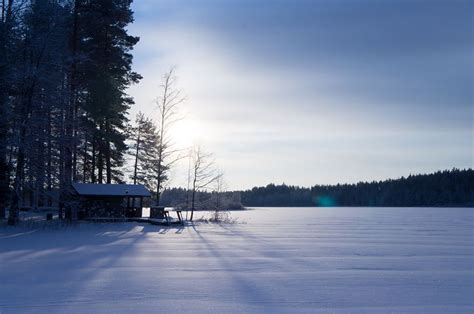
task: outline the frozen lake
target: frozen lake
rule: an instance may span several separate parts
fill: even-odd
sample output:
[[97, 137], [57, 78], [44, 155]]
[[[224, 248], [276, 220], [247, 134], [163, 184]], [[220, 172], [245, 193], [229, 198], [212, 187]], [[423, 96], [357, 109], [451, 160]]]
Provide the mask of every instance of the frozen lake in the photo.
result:
[[474, 254], [473, 209], [467, 208], [259, 208], [254, 210], [232, 213], [239, 221], [233, 224], [199, 224], [182, 228], [131, 223], [117, 224], [82, 224], [78, 226], [57, 228], [0, 228], [0, 313], [35, 312], [59, 313], [90, 312], [209, 312], [230, 313], [244, 312], [263, 313], [346, 312], [379, 312], [472, 313], [474, 306]]

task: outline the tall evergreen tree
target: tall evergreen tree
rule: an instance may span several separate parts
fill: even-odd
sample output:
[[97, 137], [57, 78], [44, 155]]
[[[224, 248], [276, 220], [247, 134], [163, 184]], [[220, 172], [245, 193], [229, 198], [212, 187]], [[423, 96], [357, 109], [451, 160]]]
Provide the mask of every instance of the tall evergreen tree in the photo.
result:
[[159, 138], [156, 127], [151, 119], [146, 118], [141, 112], [137, 114], [135, 125], [132, 129], [131, 137], [134, 139], [130, 147], [131, 154], [133, 155], [133, 171], [131, 178], [133, 184], [143, 184], [150, 190], [154, 190], [156, 182], [155, 179], [153, 166], [156, 162], [157, 153]]
[[89, 132], [92, 136], [92, 152], [94, 164], [93, 168], [97, 173], [97, 183], [108, 183], [121, 180], [121, 173], [118, 168], [123, 164], [124, 154], [127, 148], [125, 144], [125, 133], [128, 121], [126, 115], [129, 108], [134, 102], [132, 98], [126, 94], [126, 89], [133, 83], [138, 82], [141, 76], [131, 70], [132, 58], [130, 52], [138, 41], [138, 37], [128, 36], [126, 28], [129, 23], [133, 22], [132, 12], [130, 8], [131, 0], [78, 1], [81, 5], [79, 18], [81, 42], [80, 49], [85, 56], [85, 61], [82, 66], [87, 93], [84, 106], [90, 129]]

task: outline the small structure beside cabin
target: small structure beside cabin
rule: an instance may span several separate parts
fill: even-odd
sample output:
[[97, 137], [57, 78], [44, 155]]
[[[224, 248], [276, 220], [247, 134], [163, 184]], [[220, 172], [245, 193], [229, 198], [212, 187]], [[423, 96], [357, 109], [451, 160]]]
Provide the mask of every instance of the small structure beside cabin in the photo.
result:
[[73, 196], [77, 201], [78, 219], [104, 217], [111, 218], [142, 217], [143, 199], [151, 197], [150, 193], [145, 186], [141, 185], [125, 184], [97, 184], [73, 183]]

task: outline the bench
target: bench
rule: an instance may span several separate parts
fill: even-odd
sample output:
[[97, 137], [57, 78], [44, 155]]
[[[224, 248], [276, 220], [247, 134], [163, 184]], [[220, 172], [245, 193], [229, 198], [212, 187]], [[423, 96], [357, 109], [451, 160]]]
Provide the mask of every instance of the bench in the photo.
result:
[[150, 218], [165, 219], [168, 225], [171, 225], [171, 221], [170, 214], [171, 211], [176, 212], [180, 224], [184, 226], [184, 221], [182, 215], [182, 210], [180, 209], [170, 208], [172, 209], [167, 209], [163, 206], [151, 206], [150, 209]]

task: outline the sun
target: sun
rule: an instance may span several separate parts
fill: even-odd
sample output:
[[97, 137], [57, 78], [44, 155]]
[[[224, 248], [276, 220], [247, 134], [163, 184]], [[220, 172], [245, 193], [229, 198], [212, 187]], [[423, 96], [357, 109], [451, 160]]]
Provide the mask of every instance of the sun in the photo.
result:
[[182, 149], [190, 147], [198, 140], [201, 133], [200, 129], [195, 121], [188, 119], [184, 119], [177, 122], [171, 129], [169, 134], [172, 142], [176, 145], [177, 148]]

